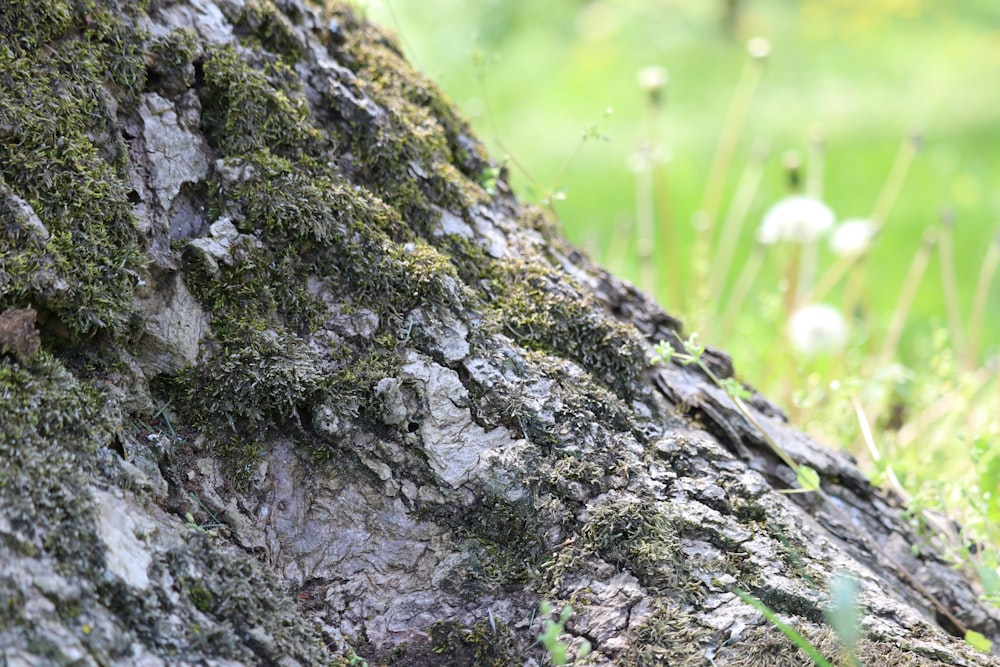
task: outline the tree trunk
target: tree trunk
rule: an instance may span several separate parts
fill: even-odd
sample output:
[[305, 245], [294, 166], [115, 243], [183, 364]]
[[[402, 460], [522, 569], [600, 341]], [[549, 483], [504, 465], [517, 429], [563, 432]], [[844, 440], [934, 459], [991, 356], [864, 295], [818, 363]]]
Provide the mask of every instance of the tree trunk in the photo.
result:
[[[563, 240], [547, 215], [517, 203], [447, 99], [402, 60], [397, 44], [344, 5], [320, 11], [293, 0], [53, 0], [0, 6], [0, 250], [0, 652], [10, 665], [342, 664], [501, 665], [547, 664], [540, 601], [573, 608], [562, 639], [572, 659], [587, 640], [590, 665], [803, 665], [806, 655], [735, 591], [756, 596], [836, 663], [842, 659], [836, 635], [824, 621], [831, 580], [839, 571], [858, 579], [862, 664], [998, 664], [955, 637], [968, 628], [1000, 640], [1000, 617], [900, 516], [899, 503], [870, 485], [847, 455], [822, 448], [785, 424], [781, 411], [754, 394], [748, 419], [698, 366], [655, 363], [654, 344], [679, 345], [680, 324], [642, 294], [594, 265]], [[797, 476], [769, 447], [761, 427], [796, 461], [819, 471], [823, 492], [785, 495]], [[733, 375], [727, 357], [709, 349], [703, 360], [720, 377]]]

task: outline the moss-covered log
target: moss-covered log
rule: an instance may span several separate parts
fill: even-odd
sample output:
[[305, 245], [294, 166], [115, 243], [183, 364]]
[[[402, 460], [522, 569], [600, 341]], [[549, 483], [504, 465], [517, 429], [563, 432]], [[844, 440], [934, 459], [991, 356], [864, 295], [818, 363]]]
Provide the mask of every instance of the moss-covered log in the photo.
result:
[[[973, 586], [913, 533], [893, 499], [871, 486], [846, 455], [823, 449], [786, 425], [780, 411], [756, 394], [750, 401], [755, 418], [794, 459], [819, 471], [823, 493], [783, 495], [797, 477], [698, 367], [656, 363], [654, 345], [679, 345], [679, 322], [566, 244], [545, 214], [517, 202], [447, 98], [402, 59], [398, 45], [348, 6], [312, 7], [295, 0], [14, 0], [0, 4], [0, 615], [0, 654], [9, 664], [146, 665], [216, 664], [338, 665], [497, 665], [545, 664], [539, 603], [574, 607], [563, 636], [572, 657], [587, 640], [590, 665], [804, 664], [804, 654], [736, 592], [752, 593], [837, 662], [839, 640], [823, 619], [831, 577], [845, 571], [858, 580], [862, 664], [997, 664], [956, 637], [966, 628], [1000, 640], [1000, 614], [978, 602]], [[709, 350], [704, 359], [718, 376], [733, 375], [726, 355]]]

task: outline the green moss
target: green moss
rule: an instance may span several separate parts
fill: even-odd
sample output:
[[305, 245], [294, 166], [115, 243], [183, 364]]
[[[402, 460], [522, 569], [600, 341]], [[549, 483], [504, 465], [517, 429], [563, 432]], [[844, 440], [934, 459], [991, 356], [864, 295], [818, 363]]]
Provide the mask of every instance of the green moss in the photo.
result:
[[[198, 609], [216, 621], [218, 630], [196, 638], [209, 646], [215, 655], [231, 657], [245, 663], [276, 664], [284, 659], [302, 664], [329, 664], [330, 657], [315, 626], [298, 612], [292, 600], [278, 592], [282, 589], [274, 575], [253, 558], [241, 552], [214, 548], [208, 538], [195, 534], [184, 548], [172, 550], [167, 555], [167, 566], [180, 592], [184, 592]], [[265, 643], [257, 640], [263, 634], [269, 638]], [[248, 656], [248, 648], [254, 652]]]
[[194, 62], [201, 52], [197, 34], [191, 29], [174, 30], [156, 39], [148, 48], [150, 64], [149, 87], [155, 90], [160, 90], [169, 95], [179, 93], [188, 89], [194, 85], [196, 77]]
[[295, 336], [265, 332], [247, 333], [230, 347], [226, 346], [205, 361], [172, 377], [161, 377], [153, 386], [175, 401], [186, 422], [210, 434], [216, 442], [216, 452], [226, 464], [227, 471], [237, 488], [245, 488], [255, 471], [266, 433], [275, 428], [272, 424], [288, 424], [292, 429], [299, 423], [300, 411], [313, 401], [327, 381], [323, 365]]
[[[345, 43], [338, 46], [338, 56], [359, 75], [351, 84], [361, 89], [357, 97], [373, 100], [384, 113], [359, 104], [358, 114], [346, 114], [353, 167], [358, 179], [396, 210], [412, 229], [425, 238], [430, 238], [442, 208], [461, 214], [477, 204], [488, 203], [489, 197], [477, 183], [478, 175], [486, 165], [485, 153], [452, 105], [436, 86], [407, 64], [390, 38], [368, 25], [357, 21], [350, 10], [340, 8], [333, 11], [334, 19], [347, 29], [343, 32]], [[339, 90], [329, 90], [326, 102], [335, 109], [345, 106]]]
[[242, 178], [224, 182], [218, 180], [211, 185], [214, 204], [220, 210], [232, 209], [238, 212], [237, 221], [244, 231], [265, 230], [271, 238], [302, 241], [309, 239], [325, 245], [333, 244], [358, 255], [358, 249], [349, 246], [363, 242], [362, 235], [375, 236], [387, 231], [401, 234], [403, 225], [394, 211], [364, 189], [353, 185], [327, 164], [312, 160], [294, 160], [274, 155], [266, 148], [249, 153], [245, 159], [226, 160], [226, 169], [243, 174]]
[[243, 7], [239, 15], [234, 22], [237, 35], [247, 35], [268, 51], [282, 55], [290, 64], [301, 60], [305, 45], [296, 34], [287, 16], [278, 11], [270, 0], [249, 0]]
[[479, 623], [472, 626], [465, 626], [456, 622], [446, 621], [434, 623], [429, 630], [433, 651], [451, 664], [463, 664], [487, 667], [512, 667], [523, 664], [523, 656], [519, 655], [509, 629], [502, 621], [494, 618], [488, 623]]
[[19, 624], [23, 623], [24, 595], [19, 583], [13, 577], [0, 577], [0, 631]]
[[376, 102], [391, 113], [400, 137], [412, 136], [417, 143], [411, 156], [425, 158], [427, 168], [434, 162], [426, 158], [439, 157], [443, 163], [454, 165], [472, 182], [476, 182], [481, 171], [488, 164], [485, 151], [479, 143], [471, 138], [471, 132], [466, 121], [461, 117], [454, 105], [435, 84], [405, 61], [397, 44], [385, 34], [367, 25], [359, 24], [341, 10], [334, 10], [338, 20], [354, 28], [349, 32], [345, 49], [350, 64], [355, 68], [365, 92]]
[[675, 589], [682, 586], [685, 579], [685, 556], [680, 552], [678, 539], [668, 520], [653, 502], [638, 500], [623, 500], [610, 495], [592, 509], [590, 521], [581, 530], [581, 537], [606, 561], [630, 571], [646, 585], [654, 588]]
[[74, 571], [94, 573], [102, 570], [103, 550], [94, 530], [93, 511], [87, 491], [87, 473], [93, 469], [93, 455], [98, 448], [109, 444], [122, 419], [113, 401], [90, 386], [81, 383], [44, 349], [23, 365], [0, 359], [0, 473], [0, 504], [13, 531], [9, 538], [11, 547], [28, 556], [34, 556], [41, 552], [56, 556], [62, 566]]
[[201, 612], [206, 613], [211, 612], [213, 601], [213, 597], [211, 591], [206, 588], [202, 582], [196, 579], [187, 578], [181, 581], [181, 586], [194, 606]]
[[527, 503], [516, 505], [498, 497], [488, 497], [479, 501], [471, 514], [464, 514], [461, 518], [461, 524], [466, 533], [479, 547], [476, 551], [479, 561], [472, 576], [489, 590], [502, 589], [513, 585], [520, 586], [535, 578], [543, 551], [540, 534], [540, 523], [537, 512]]
[[[113, 3], [18, 3], [0, 9], [0, 24], [8, 25], [15, 51], [0, 49], [0, 74], [4, 91], [0, 96], [0, 183], [4, 202], [0, 216], [0, 291], [3, 303], [30, 303], [48, 308], [74, 332], [89, 333], [102, 329], [118, 335], [125, 330], [132, 316], [132, 294], [144, 261], [127, 197], [127, 148], [116, 126], [116, 110], [140, 92], [144, 78], [141, 51], [143, 38], [130, 17], [132, 12]], [[29, 203], [48, 233], [25, 224], [25, 214], [10, 205], [10, 195]], [[44, 40], [48, 48], [36, 50]], [[112, 90], [119, 103], [111, 101]]]
[[708, 636], [695, 625], [692, 618], [673, 600], [661, 597], [654, 602], [652, 610], [637, 623], [629, 627], [627, 647], [615, 663], [623, 667], [655, 667], [661, 665], [704, 665], [704, 650], [701, 644]]
[[303, 153], [318, 154], [321, 144], [321, 133], [310, 124], [308, 106], [302, 94], [297, 75], [282, 61], [266, 54], [255, 54], [260, 66], [252, 66], [234, 47], [226, 45], [209, 49], [203, 67], [205, 83], [200, 92], [203, 128], [208, 138], [226, 156], [239, 156], [267, 149], [280, 156], [297, 156]]
[[0, 11], [0, 31], [7, 39], [3, 44], [12, 51], [9, 55], [21, 56], [34, 51], [42, 45], [63, 34], [70, 26], [73, 20], [72, 2], [64, 0], [53, 0], [49, 2], [38, 2], [34, 0], [8, 0]]
[[596, 381], [608, 387], [622, 400], [631, 401], [646, 366], [644, 351], [634, 330], [607, 317], [567, 275], [530, 261], [513, 260], [493, 265], [492, 291], [495, 296], [489, 317], [489, 324], [495, 330], [510, 336], [528, 348], [554, 354], [575, 361], [588, 370]]

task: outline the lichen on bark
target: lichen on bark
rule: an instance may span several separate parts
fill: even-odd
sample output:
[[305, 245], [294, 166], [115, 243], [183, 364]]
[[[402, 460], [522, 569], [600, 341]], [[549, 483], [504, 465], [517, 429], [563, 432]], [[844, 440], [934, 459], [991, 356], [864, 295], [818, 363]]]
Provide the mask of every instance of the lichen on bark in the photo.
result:
[[[0, 644], [7, 660], [83, 664], [349, 664], [355, 652], [375, 664], [541, 664], [539, 600], [575, 607], [564, 637], [572, 652], [589, 640], [593, 665], [802, 663], [801, 653], [733, 592], [752, 591], [830, 654], [837, 648], [822, 615], [829, 575], [842, 568], [860, 579], [864, 631], [859, 656], [892, 655], [897, 664], [993, 664], [938, 627], [930, 600], [868, 545], [892, 537], [891, 554], [968, 625], [996, 639], [999, 615], [976, 601], [969, 583], [917, 543], [892, 501], [871, 487], [846, 455], [823, 449], [786, 426], [777, 408], [755, 395], [757, 417], [794, 457], [822, 474], [827, 495], [849, 509], [850, 525], [817, 498], [782, 496], [795, 475], [769, 452], [760, 435], [695, 368], [653, 364], [652, 347], [663, 340], [678, 345], [679, 323], [640, 293], [595, 266], [560, 238], [556, 223], [514, 199], [502, 177], [488, 193], [480, 182], [489, 160], [448, 99], [403, 60], [398, 45], [344, 4], [320, 9], [292, 0], [152, 0], [147, 4], [82, 0], [50, 3], [13, 2], [0, 6], [0, 26], [11, 39], [0, 47], [0, 311], [11, 322], [37, 312], [40, 344], [21, 327], [0, 349]], [[706, 358], [720, 374], [732, 373], [725, 356], [710, 350]]]

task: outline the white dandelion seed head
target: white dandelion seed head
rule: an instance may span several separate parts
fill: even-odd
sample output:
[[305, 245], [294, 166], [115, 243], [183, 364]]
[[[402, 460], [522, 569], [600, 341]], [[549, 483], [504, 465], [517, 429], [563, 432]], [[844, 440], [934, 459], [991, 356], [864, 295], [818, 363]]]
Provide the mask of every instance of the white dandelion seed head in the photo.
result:
[[772, 245], [780, 241], [785, 241], [802, 244], [812, 243], [820, 239], [834, 223], [835, 217], [833, 211], [819, 199], [803, 195], [793, 195], [784, 198], [772, 206], [765, 214], [756, 236], [758, 241], [766, 245]]
[[769, 40], [760, 36], [749, 39], [747, 46], [747, 50], [750, 56], [755, 59], [762, 60], [766, 58], [770, 55], [771, 47]]
[[850, 257], [858, 256], [867, 251], [874, 236], [875, 228], [871, 221], [867, 219], [856, 218], [846, 220], [835, 228], [830, 238], [830, 248], [836, 255]]
[[838, 352], [846, 345], [848, 336], [847, 323], [838, 309], [826, 304], [816, 304], [801, 307], [793, 313], [788, 323], [788, 334], [793, 348], [799, 353], [807, 357], [811, 357]]
[[638, 84], [641, 89], [649, 93], [656, 93], [663, 89], [669, 81], [669, 73], [663, 66], [648, 66], [640, 69], [637, 75]]

